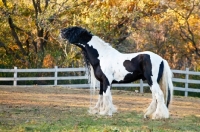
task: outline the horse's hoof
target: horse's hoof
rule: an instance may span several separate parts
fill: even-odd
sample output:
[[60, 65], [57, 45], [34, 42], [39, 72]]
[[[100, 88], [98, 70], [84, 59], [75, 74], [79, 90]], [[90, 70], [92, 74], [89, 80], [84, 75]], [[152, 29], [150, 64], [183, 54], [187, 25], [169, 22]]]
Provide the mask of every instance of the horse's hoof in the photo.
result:
[[87, 111], [91, 114], [97, 114], [99, 111], [98, 110], [94, 108], [91, 108]]
[[98, 114], [102, 115], [106, 115], [106, 111], [103, 111]]
[[160, 114], [156, 113], [155, 112], [152, 116], [152, 119], [164, 119], [169, 118], [169, 115]]

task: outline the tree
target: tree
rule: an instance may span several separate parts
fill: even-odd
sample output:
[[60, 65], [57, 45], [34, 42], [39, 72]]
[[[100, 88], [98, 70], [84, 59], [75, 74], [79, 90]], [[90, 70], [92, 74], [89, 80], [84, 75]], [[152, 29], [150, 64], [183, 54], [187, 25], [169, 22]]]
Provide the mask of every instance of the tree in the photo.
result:
[[153, 51], [169, 61], [170, 65], [174, 68], [183, 69], [181, 68], [189, 67], [198, 69], [199, 65], [198, 59], [199, 61], [200, 32], [199, 26], [200, 21], [199, 10], [199, 0], [188, 1], [186, 0], [172, 1], [168, 2], [165, 0], [160, 1], [144, 0], [106, 0], [102, 1], [90, 0], [78, 0], [74, 1], [64, 0], [56, 0], [52, 1], [46, 0], [29, 0], [25, 2], [24, 0], [19, 0], [16, 2], [13, 0], [8, 1], [4, 0], [0, 4], [0, 12], [2, 17], [0, 19], [0, 26], [2, 30], [0, 32], [0, 55], [3, 59], [0, 60], [1, 66], [4, 65], [7, 67], [13, 67], [13, 65], [26, 68], [33, 67], [52, 67], [55, 65], [62, 67], [78, 67], [84, 65], [80, 51], [78, 48], [61, 41], [58, 36], [61, 28], [75, 25], [86, 28], [94, 34], [99, 36], [114, 47], [123, 52], [137, 52], [147, 50]]
[[42, 67], [45, 56], [48, 52], [52, 52], [48, 48], [51, 47], [54, 42], [52, 40], [53, 36], [52, 35], [52, 29], [54, 22], [54, 20], [57, 16], [53, 12], [52, 14], [54, 6], [61, 4], [62, 9], [63, 8], [67, 7], [63, 5], [66, 1], [61, 2], [63, 3], [52, 3], [48, 0], [44, 1], [37, 0], [27, 1], [20, 1], [16, 2], [3, 0], [1, 4], [1, 14], [4, 16], [1, 20], [2, 25], [2, 29], [6, 28], [0, 33], [4, 34], [5, 38], [1, 38], [1, 47], [3, 47], [7, 56], [12, 55], [13, 58], [18, 59], [15, 61], [15, 65], [20, 65], [24, 64], [28, 67]]

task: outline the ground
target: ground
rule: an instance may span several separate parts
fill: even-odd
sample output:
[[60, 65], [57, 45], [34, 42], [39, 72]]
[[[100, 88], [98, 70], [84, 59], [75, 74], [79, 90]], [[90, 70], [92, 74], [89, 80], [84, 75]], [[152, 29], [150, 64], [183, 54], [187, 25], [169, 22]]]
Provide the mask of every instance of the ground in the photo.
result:
[[[73, 113], [74, 108], [83, 108], [85, 114], [92, 103], [96, 102], [98, 95], [98, 90], [92, 100], [89, 98], [91, 97], [89, 89], [79, 89], [60, 87], [43, 87], [35, 86], [33, 87], [0, 87], [0, 125], [8, 126], [12, 128], [13, 125], [22, 123], [37, 120], [36, 118], [42, 118], [37, 116], [42, 113], [44, 120], [49, 118], [49, 116], [53, 116], [52, 121], [53, 118], [57, 119], [58, 117], [62, 117], [62, 111], [70, 111], [70, 113]], [[117, 113], [112, 116], [122, 113], [131, 112], [135, 112], [143, 116], [143, 111], [147, 108], [151, 101], [151, 93], [145, 93], [143, 94], [132, 91], [116, 90], [112, 90], [113, 100], [114, 105], [116, 105], [118, 109]], [[194, 116], [198, 118], [200, 117], [200, 98], [174, 96], [172, 102], [169, 107], [170, 113], [170, 119], [181, 119], [188, 116]]]

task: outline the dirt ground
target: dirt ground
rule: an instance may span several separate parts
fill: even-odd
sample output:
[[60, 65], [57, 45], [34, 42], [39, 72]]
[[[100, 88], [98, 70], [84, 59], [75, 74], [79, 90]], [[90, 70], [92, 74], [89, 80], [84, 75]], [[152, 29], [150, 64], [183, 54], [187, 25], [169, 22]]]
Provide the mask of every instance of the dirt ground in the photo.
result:
[[[43, 107], [41, 108], [50, 107], [55, 107], [59, 109], [65, 109], [71, 107], [77, 107], [82, 108], [80, 107], [89, 108], [92, 101], [93, 104], [97, 100], [98, 94], [97, 90], [96, 95], [91, 101], [90, 89], [76, 89], [60, 87], [41, 87], [37, 86], [33, 87], [0, 87], [0, 115], [3, 109], [4, 110], [11, 108], [28, 107]], [[128, 91], [118, 90], [112, 90], [113, 99], [113, 103], [117, 106], [119, 112], [134, 111], [143, 113], [143, 111], [147, 108], [151, 101], [151, 94], [147, 93], [142, 94]], [[170, 114], [172, 118], [181, 118], [187, 116], [194, 115], [200, 117], [200, 98], [174, 96], [171, 104], [169, 108], [170, 110]]]

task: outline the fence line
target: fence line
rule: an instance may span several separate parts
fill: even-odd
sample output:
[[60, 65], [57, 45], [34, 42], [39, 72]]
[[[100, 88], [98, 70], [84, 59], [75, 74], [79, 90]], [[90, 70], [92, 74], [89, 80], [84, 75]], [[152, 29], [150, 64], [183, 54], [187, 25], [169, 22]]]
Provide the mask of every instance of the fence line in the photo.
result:
[[[87, 69], [85, 68], [58, 68], [56, 65], [54, 68], [48, 69], [19, 69], [16, 67], [13, 68], [15, 69], [0, 69], [0, 74], [1, 72], [8, 73], [13, 73], [13, 77], [0, 77], [0, 81], [13, 81], [13, 86], [34, 86], [32, 85], [17, 85], [17, 82], [19, 81], [23, 81], [40, 80], [38, 81], [45, 80], [52, 80], [54, 81], [54, 85], [38, 85], [41, 86], [62, 86], [76, 88], [88, 88], [91, 86], [88, 84], [66, 84], [62, 85], [58, 84], [58, 81], [61, 80], [80, 80], [82, 79], [87, 80], [88, 78]], [[181, 78], [173, 78], [172, 80], [173, 82], [184, 83], [185, 85], [185, 87], [174, 87], [174, 90], [180, 91], [184, 91], [185, 92], [185, 96], [188, 96], [188, 92], [200, 92], [200, 89], [190, 88], [189, 87], [189, 83], [196, 84], [200, 84], [200, 80], [195, 80], [189, 79], [189, 75], [196, 75], [200, 76], [200, 72], [189, 71], [189, 68], [186, 68], [186, 70], [172, 70], [173, 73], [184, 74], [185, 74], [185, 79]], [[50, 72], [55, 74], [54, 75], [53, 77], [18, 77], [18, 73], [28, 73], [35, 72], [41, 72], [46, 73]], [[140, 92], [143, 93], [145, 87], [149, 86], [141, 80], [140, 81], [139, 83], [117, 84], [114, 84], [111, 86], [116, 87], [138, 87], [140, 88]], [[76, 76], [58, 76], [59, 71], [60, 72], [84, 72], [85, 74], [86, 75]], [[1, 86], [6, 86], [4, 85], [0, 85]], [[99, 85], [96, 86], [99, 87]]]

